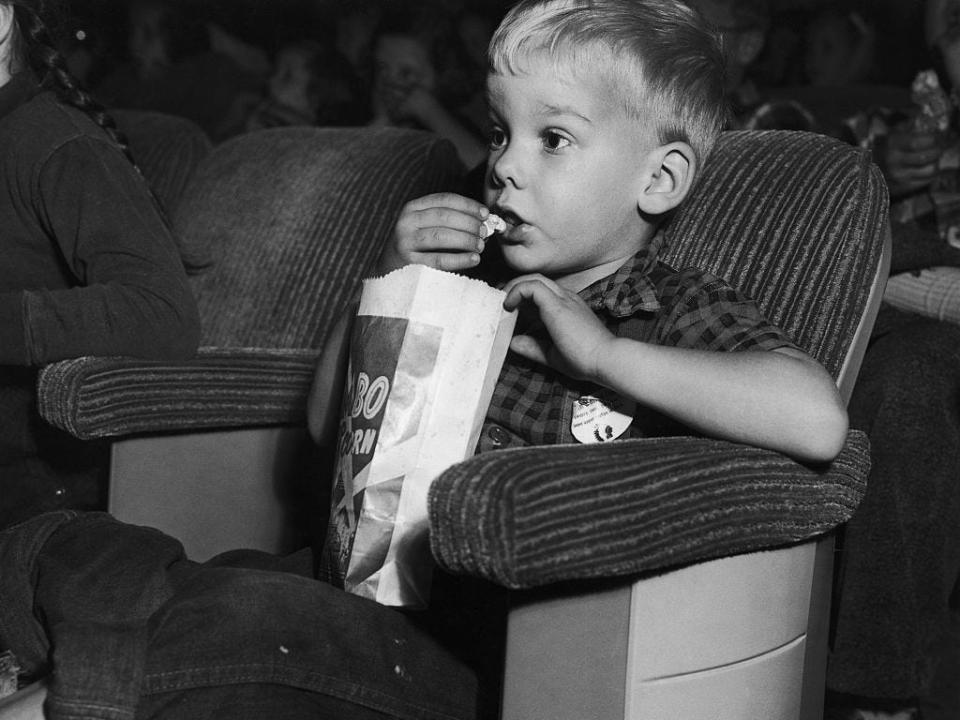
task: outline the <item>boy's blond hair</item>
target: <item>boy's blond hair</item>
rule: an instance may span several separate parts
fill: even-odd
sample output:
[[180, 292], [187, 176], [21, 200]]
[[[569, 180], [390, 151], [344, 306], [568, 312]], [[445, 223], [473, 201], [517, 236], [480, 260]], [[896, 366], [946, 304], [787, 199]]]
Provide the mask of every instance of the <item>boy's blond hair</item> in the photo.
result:
[[510, 10], [490, 41], [488, 58], [492, 74], [522, 74], [529, 59], [546, 57], [565, 70], [600, 69], [621, 101], [628, 116], [651, 125], [662, 144], [677, 141], [688, 142], [702, 165], [727, 119], [723, 57], [717, 36], [707, 28], [701, 15], [679, 0], [523, 0]]

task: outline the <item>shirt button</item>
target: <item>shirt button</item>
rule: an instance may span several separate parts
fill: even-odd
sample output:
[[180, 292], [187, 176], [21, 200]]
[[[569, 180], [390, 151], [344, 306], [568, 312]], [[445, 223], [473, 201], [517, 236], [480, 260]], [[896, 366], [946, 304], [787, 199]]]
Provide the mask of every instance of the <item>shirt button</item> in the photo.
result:
[[488, 430], [488, 436], [491, 442], [494, 447], [501, 447], [508, 444], [510, 440], [509, 433], [503, 428], [497, 425], [493, 425]]

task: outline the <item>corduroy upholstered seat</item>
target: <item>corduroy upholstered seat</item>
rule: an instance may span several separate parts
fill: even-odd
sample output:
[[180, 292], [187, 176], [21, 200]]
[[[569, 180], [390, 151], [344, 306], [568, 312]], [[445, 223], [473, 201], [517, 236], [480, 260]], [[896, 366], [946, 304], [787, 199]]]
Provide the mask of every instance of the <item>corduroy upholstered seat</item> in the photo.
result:
[[321, 344], [392, 229], [404, 201], [439, 189], [456, 189], [463, 171], [450, 146], [425, 133], [387, 129], [282, 128], [241, 135], [219, 146], [200, 163], [172, 216], [186, 253], [210, 269], [192, 278], [201, 317], [201, 350], [196, 362], [182, 365], [143, 362], [133, 359], [79, 358], [47, 367], [40, 382], [42, 413], [51, 422], [84, 439], [144, 432], [305, 422], [305, 394]]
[[[828, 468], [806, 468], [775, 453], [707, 439], [685, 438], [626, 441], [607, 446], [535, 448], [479, 456], [450, 470], [434, 485], [433, 550], [449, 568], [480, 574], [511, 588], [532, 587], [555, 581], [661, 568], [698, 559], [689, 550], [715, 557], [801, 540], [839, 525], [855, 509], [864, 486], [867, 445], [863, 433], [851, 432], [846, 451]], [[695, 193], [669, 227], [665, 259], [672, 265], [708, 268], [754, 298], [766, 315], [830, 370], [848, 400], [877, 308], [869, 303], [882, 262], [887, 195], [883, 179], [866, 154], [822, 136], [795, 132], [726, 132]], [[531, 512], [493, 514], [462, 505], [466, 501], [531, 505]], [[613, 499], [606, 505], [585, 491], [582, 474], [598, 484], [598, 495]], [[610, 542], [580, 544], [592, 526]], [[483, 497], [471, 498], [465, 485], [472, 482]], [[526, 502], [512, 494], [494, 499], [498, 493], [532, 493]], [[549, 528], [541, 538], [529, 528]]]
[[[438, 477], [430, 492], [431, 545], [441, 568], [470, 574], [519, 590], [510, 620], [503, 712], [504, 720], [608, 718], [710, 720], [818, 718], [821, 708], [833, 529], [850, 517], [862, 496], [870, 459], [865, 436], [852, 431], [842, 454], [827, 467], [807, 467], [776, 453], [698, 437], [638, 440], [596, 447], [550, 447], [509, 450], [471, 458]], [[821, 136], [786, 132], [726, 133], [692, 197], [668, 227], [668, 259], [674, 266], [700, 265], [742, 288], [836, 377], [845, 397], [849, 397], [886, 275], [886, 191], [882, 177], [863, 152]], [[144, 368], [134, 361], [82, 360], [49, 368], [41, 378], [42, 409], [50, 420], [82, 437], [217, 427], [216, 415], [257, 425], [301, 419], [312, 354], [306, 349], [303, 363], [283, 351], [293, 381], [265, 372], [260, 350], [208, 351], [193, 366], [199, 374], [176, 370], [194, 398], [178, 407], [167, 395], [164, 367]], [[377, 201], [377, 191], [361, 182], [338, 199], [361, 209]], [[223, 495], [240, 491], [229, 485], [210, 491], [208, 523], [228, 513]], [[231, 528], [233, 545], [258, 544], [249, 527]], [[234, 453], [217, 432], [205, 452]], [[149, 463], [180, 469], [169, 448]], [[256, 198], [239, 193], [231, 212], [241, 212]], [[263, 312], [278, 307], [264, 284]], [[180, 533], [154, 516], [134, 518]], [[138, 383], [147, 394], [141, 405], [134, 400]], [[367, 261], [358, 258], [351, 271], [359, 274]], [[186, 528], [204, 520], [178, 518]]]
[[287, 456], [305, 443], [306, 398], [321, 345], [389, 234], [404, 202], [427, 193], [458, 188], [464, 171], [451, 145], [428, 133], [396, 129], [289, 127], [240, 135], [214, 148], [200, 163], [171, 215], [185, 255], [207, 270], [192, 278], [201, 317], [201, 349], [197, 358], [189, 363], [147, 363], [131, 358], [78, 358], [43, 369], [37, 390], [42, 413], [50, 422], [81, 438], [124, 436], [112, 446], [110, 510], [123, 519], [160, 526], [181, 538], [191, 554], [206, 556], [224, 548], [215, 522], [207, 521], [198, 498], [225, 496], [213, 515], [235, 528], [252, 528], [256, 541], [277, 549], [289, 530], [288, 516], [278, 516], [273, 523], [256, 520], [257, 500], [285, 494], [285, 484], [297, 484]]
[[161, 204], [169, 214], [174, 212], [184, 190], [199, 163], [212, 150], [212, 143], [203, 130], [191, 120], [163, 113], [147, 111], [122, 109], [113, 109], [109, 112], [116, 122], [119, 129], [127, 139], [136, 162], [149, 182]]
[[[628, 441], [596, 447], [525, 448], [477, 456], [446, 471], [430, 490], [431, 546], [440, 566], [516, 589], [509, 632], [502, 720], [554, 719], [717, 720], [821, 718], [833, 545], [831, 531], [851, 516], [864, 492], [869, 466], [869, 444], [862, 433], [853, 430], [841, 455], [827, 467], [807, 467], [776, 453], [708, 439], [672, 438]], [[878, 307], [889, 260], [886, 186], [867, 154], [821, 135], [772, 131], [726, 133], [693, 194], [668, 229], [666, 261], [677, 267], [695, 265], [719, 274], [757, 300], [762, 310], [829, 369], [848, 400]]]

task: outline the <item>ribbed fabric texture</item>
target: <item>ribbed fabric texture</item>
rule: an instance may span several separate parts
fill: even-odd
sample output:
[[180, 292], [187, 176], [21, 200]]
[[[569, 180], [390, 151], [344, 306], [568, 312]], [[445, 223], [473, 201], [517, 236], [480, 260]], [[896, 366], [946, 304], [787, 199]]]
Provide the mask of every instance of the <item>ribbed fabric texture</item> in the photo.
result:
[[134, 159], [167, 211], [172, 212], [199, 163], [208, 155], [213, 146], [210, 140], [197, 124], [185, 118], [157, 112], [121, 109], [110, 109], [109, 113], [127, 140]]
[[[432, 550], [439, 564], [450, 571], [478, 575], [508, 587], [523, 588], [564, 580], [617, 576], [791, 543], [829, 530], [850, 518], [863, 493], [869, 468], [868, 442], [861, 433], [851, 433], [844, 451], [828, 469], [811, 469], [776, 453], [707, 439], [654, 439], [590, 446], [531, 448], [476, 457], [445, 472], [433, 483], [429, 496]], [[778, 131], [725, 133], [693, 194], [668, 226], [666, 260], [676, 267], [697, 266], [714, 272], [755, 299], [766, 314], [838, 377], [859, 323], [883, 252], [882, 231], [887, 214], [887, 192], [882, 176], [864, 152], [821, 135]]]
[[396, 129], [288, 127], [241, 135], [213, 149], [197, 166], [173, 211], [174, 226], [197, 257], [205, 247], [217, 261], [208, 271], [192, 278], [201, 314], [202, 344], [207, 348], [195, 362], [176, 364], [105, 358], [83, 358], [50, 365], [42, 370], [38, 385], [39, 411], [49, 422], [83, 439], [165, 430], [304, 423], [307, 393], [319, 348], [388, 237], [404, 202], [431, 192], [458, 189], [464, 171], [451, 145], [426, 132]]
[[881, 173], [866, 152], [818, 134], [782, 131], [725, 132], [691, 197], [671, 223], [667, 232], [665, 260], [679, 268], [688, 265], [712, 271], [754, 299], [768, 318], [786, 332], [837, 377], [857, 327], [883, 247], [878, 240], [887, 217], [888, 193]]
[[513, 589], [527, 588], [565, 580], [615, 577], [783, 545], [829, 531], [849, 518], [862, 497], [869, 467], [869, 444], [864, 434], [854, 431], [840, 456], [827, 468], [809, 468], [777, 453], [726, 442], [686, 437], [637, 440], [587, 446], [532, 447], [481, 454], [449, 469], [430, 490], [431, 545], [439, 564], [452, 572], [474, 575]]
[[56, 418], [57, 426], [84, 440], [143, 432], [184, 431], [208, 428], [250, 427], [283, 424], [304, 424], [307, 396], [316, 366], [317, 354], [314, 350], [228, 349], [202, 348], [195, 359], [188, 363], [145, 362], [137, 359], [88, 357], [64, 361], [47, 366], [41, 376], [40, 412], [45, 418]]
[[239, 136], [222, 145], [197, 172], [174, 216], [177, 229], [194, 244], [201, 240], [215, 250], [216, 266], [195, 280], [205, 345], [224, 347], [317, 347], [329, 332], [389, 236], [404, 201], [438, 190], [456, 188], [454, 179], [461, 171], [450, 146], [425, 133], [392, 129], [277, 128]]

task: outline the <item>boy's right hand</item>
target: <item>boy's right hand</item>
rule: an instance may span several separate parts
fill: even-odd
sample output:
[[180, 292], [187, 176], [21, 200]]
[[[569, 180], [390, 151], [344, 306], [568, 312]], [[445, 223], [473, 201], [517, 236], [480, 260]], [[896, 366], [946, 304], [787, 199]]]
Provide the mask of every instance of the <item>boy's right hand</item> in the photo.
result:
[[489, 215], [489, 210], [479, 202], [455, 193], [436, 193], [410, 201], [404, 205], [390, 240], [384, 248], [377, 263], [377, 272], [381, 275], [409, 264], [421, 264], [450, 272], [462, 271], [475, 267], [479, 262], [485, 243], [480, 237], [481, 224]]

